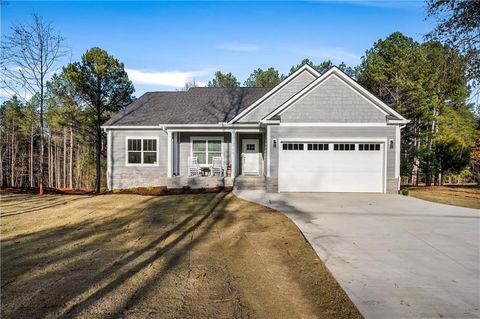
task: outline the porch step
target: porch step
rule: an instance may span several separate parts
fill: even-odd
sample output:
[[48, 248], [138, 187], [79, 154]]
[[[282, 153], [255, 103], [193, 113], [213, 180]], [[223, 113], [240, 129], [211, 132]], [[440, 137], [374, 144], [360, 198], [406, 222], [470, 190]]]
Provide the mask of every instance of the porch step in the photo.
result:
[[234, 187], [234, 189], [239, 190], [264, 190], [266, 187], [266, 181], [264, 176], [239, 176], [235, 178]]

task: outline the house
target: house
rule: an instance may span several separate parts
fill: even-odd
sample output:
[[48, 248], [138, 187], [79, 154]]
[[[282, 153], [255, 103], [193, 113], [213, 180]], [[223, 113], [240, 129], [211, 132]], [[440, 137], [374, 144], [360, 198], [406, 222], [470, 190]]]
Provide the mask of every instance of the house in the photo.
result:
[[307, 64], [273, 88], [222, 88], [196, 87], [184, 92], [148, 92], [109, 120], [103, 127], [107, 134], [107, 181], [109, 189], [149, 186], [165, 186], [169, 188], [229, 186], [265, 188], [270, 192], [364, 192], [395, 193], [399, 190], [400, 174], [400, 146], [401, 128], [409, 121], [370, 93], [335, 66], [321, 75]]

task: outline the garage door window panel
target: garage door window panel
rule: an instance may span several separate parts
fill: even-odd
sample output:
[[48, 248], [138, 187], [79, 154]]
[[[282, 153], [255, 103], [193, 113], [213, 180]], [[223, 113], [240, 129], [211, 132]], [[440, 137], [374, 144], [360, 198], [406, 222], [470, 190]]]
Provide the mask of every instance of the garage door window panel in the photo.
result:
[[329, 144], [321, 143], [308, 143], [307, 146], [307, 150], [310, 151], [328, 151], [329, 149]]
[[304, 149], [304, 144], [302, 143], [283, 143], [282, 146], [282, 150], [289, 151], [293, 151], [291, 150], [298, 151], [303, 151]]
[[355, 151], [355, 144], [347, 143], [338, 143], [334, 144], [334, 151]]
[[358, 145], [359, 149], [359, 151], [379, 151], [381, 150], [381, 146], [380, 143], [371, 143], [369, 144], [360, 144]]

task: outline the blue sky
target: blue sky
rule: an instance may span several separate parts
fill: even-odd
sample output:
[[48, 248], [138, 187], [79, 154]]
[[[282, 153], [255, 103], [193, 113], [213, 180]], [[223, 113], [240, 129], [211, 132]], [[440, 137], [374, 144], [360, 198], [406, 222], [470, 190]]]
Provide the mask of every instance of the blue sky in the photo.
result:
[[317, 63], [330, 58], [335, 64], [343, 61], [352, 66], [358, 64], [362, 55], [377, 40], [397, 31], [419, 40], [433, 27], [432, 21], [425, 21], [424, 3], [420, 1], [361, 1], [264, 2], [145, 2], [109, 1], [105, 2], [67, 1], [45, 2], [9, 1], [1, 7], [1, 34], [7, 34], [12, 23], [28, 23], [33, 12], [38, 13], [53, 25], [66, 39], [66, 46], [72, 51], [61, 63], [79, 60], [82, 54], [90, 47], [99, 46], [123, 62], [136, 88], [136, 97], [151, 90], [176, 90], [191, 78], [205, 84], [216, 70], [231, 72], [242, 82], [246, 79], [254, 68], [276, 67], [282, 73], [286, 73], [292, 65], [307, 57]]

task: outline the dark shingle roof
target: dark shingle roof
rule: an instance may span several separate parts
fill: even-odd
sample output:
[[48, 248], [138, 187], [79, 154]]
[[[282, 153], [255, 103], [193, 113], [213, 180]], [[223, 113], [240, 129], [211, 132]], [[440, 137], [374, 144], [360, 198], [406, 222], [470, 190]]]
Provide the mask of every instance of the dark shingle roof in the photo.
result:
[[253, 103], [270, 90], [270, 88], [225, 88], [198, 87], [189, 89], [187, 92], [148, 92], [143, 95], [117, 114], [104, 124], [106, 126], [153, 126], [161, 124], [216, 124], [220, 122], [227, 122]]

